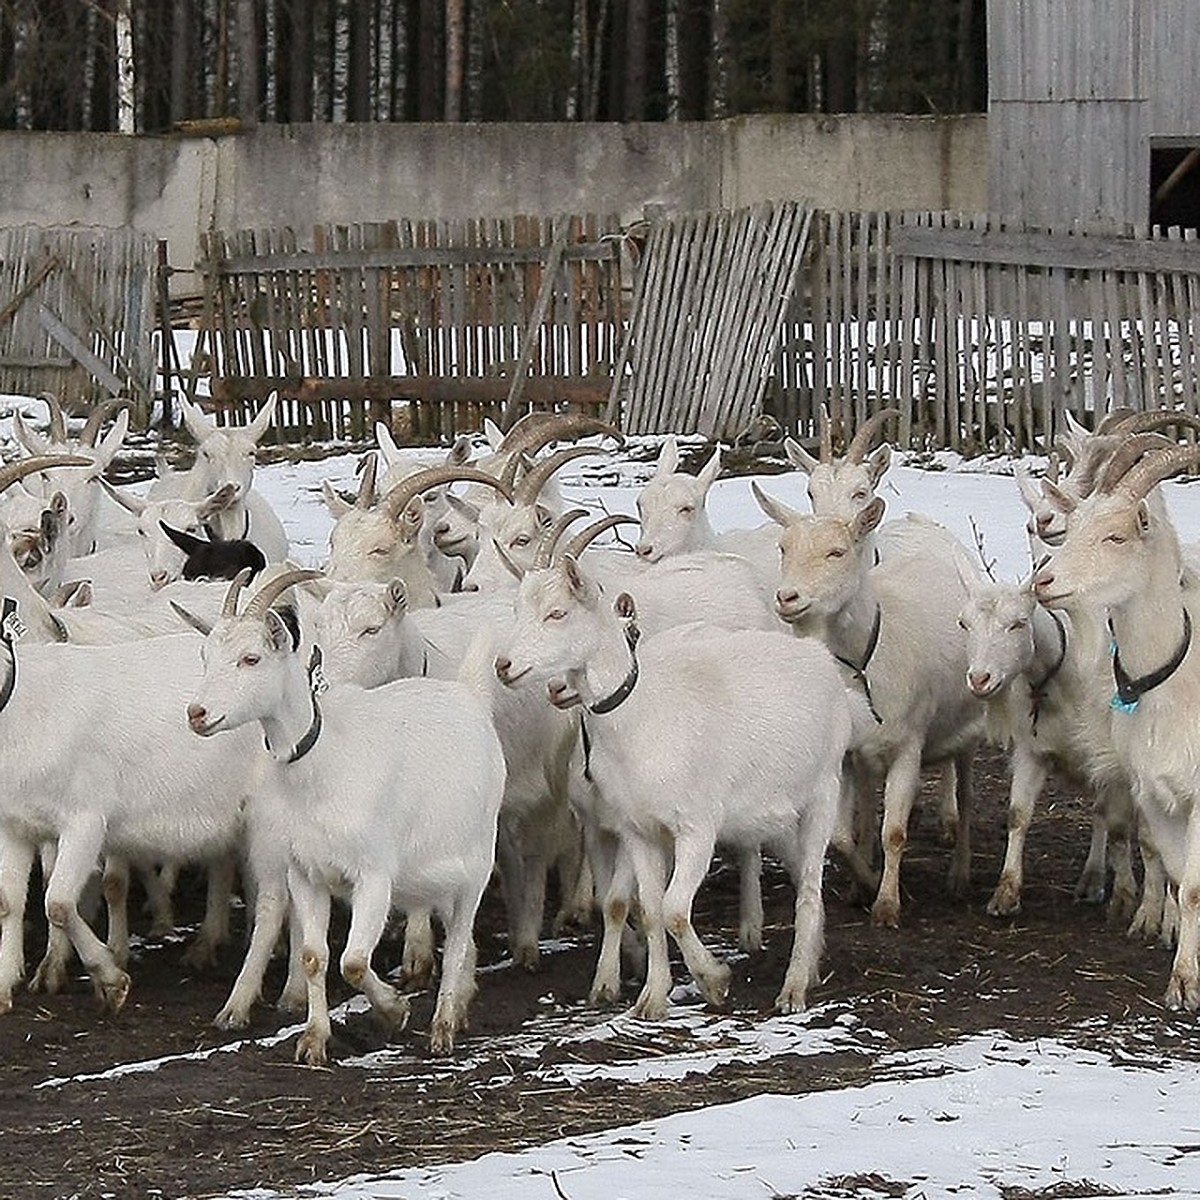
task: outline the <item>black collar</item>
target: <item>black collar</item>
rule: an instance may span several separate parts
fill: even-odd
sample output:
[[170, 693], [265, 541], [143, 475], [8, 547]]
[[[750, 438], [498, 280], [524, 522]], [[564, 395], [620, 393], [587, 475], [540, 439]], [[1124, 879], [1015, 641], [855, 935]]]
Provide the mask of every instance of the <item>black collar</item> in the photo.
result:
[[[621, 684], [606, 697], [586, 707], [589, 712], [598, 715], [610, 713], [622, 704], [632, 692], [639, 678], [639, 664], [636, 652], [636, 647], [640, 638], [640, 630], [635, 621], [631, 619], [626, 624], [624, 633], [631, 660], [628, 672]], [[591, 752], [591, 740], [586, 723], [581, 716], [580, 725], [581, 740], [584, 756], [584, 767], [583, 772], [585, 779], [592, 781], [590, 766]]]
[[848, 658], [837, 654], [833, 655], [836, 661], [847, 667], [858, 682], [862, 685], [869, 709], [876, 722], [882, 725], [883, 719], [875, 707], [869, 683], [865, 672], [877, 648], [880, 636], [882, 612], [881, 607], [877, 604], [872, 628], [861, 664], [857, 664]]
[[1059, 648], [1057, 658], [1039, 681], [1030, 684], [1031, 728], [1033, 735], [1037, 736], [1038, 719], [1048, 686], [1060, 671], [1065, 660], [1067, 645], [1067, 637], [1065, 627], [1056, 612], [1046, 609], [1053, 620], [1058, 634]]
[[592, 714], [603, 715], [611, 712], [621, 705], [631, 694], [638, 680], [639, 674], [639, 665], [636, 649], [640, 636], [640, 630], [635, 620], [628, 620], [625, 626], [624, 634], [630, 655], [630, 666], [627, 674], [620, 685], [606, 697], [586, 706]]
[[13, 597], [4, 596], [0, 605], [0, 647], [6, 654], [9, 660], [9, 668], [6, 679], [0, 686], [0, 712], [8, 705], [16, 688], [17, 678], [17, 661], [14, 645], [15, 640], [21, 636], [23, 626], [18, 615], [18, 603]]
[[[322, 669], [322, 654], [319, 646], [314, 644], [308, 668], [310, 694], [312, 706], [312, 720], [307, 730], [286, 758], [280, 760], [287, 766], [300, 760], [312, 750], [322, 731], [323, 719], [317, 696], [328, 688]], [[264, 741], [269, 752], [272, 748]]]
[[1184, 629], [1180, 644], [1171, 659], [1158, 669], [1137, 679], [1130, 679], [1120, 660], [1120, 655], [1114, 639], [1112, 648], [1113, 672], [1117, 690], [1110, 702], [1112, 708], [1125, 713], [1134, 713], [1141, 697], [1167, 680], [1180, 666], [1189, 651], [1192, 631], [1190, 614], [1185, 606], [1183, 610]]

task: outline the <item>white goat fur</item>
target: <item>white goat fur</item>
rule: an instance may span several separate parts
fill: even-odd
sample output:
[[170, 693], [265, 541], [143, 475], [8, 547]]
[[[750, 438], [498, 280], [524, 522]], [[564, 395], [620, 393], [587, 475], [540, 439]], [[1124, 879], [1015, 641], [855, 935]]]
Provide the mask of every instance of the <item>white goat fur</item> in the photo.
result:
[[[783, 859], [797, 889], [793, 951], [776, 1006], [785, 1013], [803, 1008], [808, 987], [816, 978], [823, 933], [822, 875], [825, 853], [837, 816], [842, 759], [851, 737], [850, 702], [828, 652], [811, 640], [788, 641], [773, 634], [690, 625], [645, 637], [636, 651], [641, 673], [626, 701], [604, 716], [584, 716], [592, 741], [590, 768], [601, 801], [600, 820], [621, 842], [623, 863], [605, 897], [605, 941], [593, 991], [598, 998], [616, 997], [620, 930], [626, 917], [629, 889], [621, 874], [633, 870], [650, 954], [646, 979], [634, 1012], [652, 1020], [666, 1014], [670, 981], [666, 934], [674, 936], [694, 977], [709, 1000], [720, 1004], [726, 995], [730, 971], [703, 946], [691, 923], [691, 907], [718, 840], [754, 849], [766, 841]], [[597, 586], [568, 556], [556, 566], [528, 573], [521, 584], [514, 634], [496, 665], [502, 681], [515, 685], [562, 677], [549, 688], [559, 705], [575, 697], [587, 705], [613, 692], [631, 667], [624, 623]]]
[[[886, 508], [878, 497], [853, 520], [798, 514], [754, 487], [755, 495], [765, 512], [783, 528], [779, 540], [782, 557], [782, 581], [777, 594], [777, 614], [798, 633], [821, 637], [835, 654], [861, 665], [878, 612], [880, 631], [877, 648], [868, 665], [871, 695], [881, 719], [855, 747], [854, 761], [866, 776], [884, 778], [883, 844], [884, 866], [871, 916], [876, 925], [897, 925], [900, 916], [899, 871], [922, 764], [954, 759], [960, 823], [948, 880], [952, 891], [962, 894], [969, 881], [969, 829], [972, 754], [983, 733], [983, 707], [966, 689], [966, 640], [956, 621], [967, 595], [954, 567], [941, 555], [901, 554], [875, 564], [871, 536]], [[859, 796], [868, 794], [865, 777], [858, 779]], [[943, 580], [943, 585], [931, 590], [932, 579]]]
[[[1081, 603], [1106, 607], [1120, 660], [1133, 679], [1168, 663], [1181, 644], [1184, 612], [1200, 612], [1199, 595], [1190, 580], [1183, 582], [1183, 562], [1174, 525], [1143, 495], [1120, 484], [1111, 490], [1097, 491], [1082, 501], [1059, 502], [1067, 518], [1066, 538], [1034, 576], [1035, 591], [1041, 604], [1071, 612]], [[1170, 1008], [1200, 1009], [1200, 966], [1196, 960], [1200, 937], [1200, 806], [1195, 802], [1200, 785], [1200, 763], [1195, 727], [1200, 704], [1200, 661], [1192, 646], [1176, 673], [1142, 696], [1134, 712], [1112, 711], [1110, 720], [1113, 748], [1132, 779], [1143, 838], [1148, 835], [1178, 891], [1179, 936], [1165, 1000]]]
[[438, 912], [446, 927], [441, 984], [431, 1028], [432, 1049], [447, 1052], [464, 1023], [474, 984], [473, 920], [493, 866], [497, 820], [505, 782], [504, 757], [487, 709], [474, 692], [462, 684], [423, 679], [401, 681], [370, 690], [338, 685], [320, 698], [324, 727], [311, 751], [294, 763], [285, 760], [314, 717], [306, 669], [281, 618], [269, 610], [265, 616], [222, 617], [203, 644], [204, 678], [188, 711], [193, 730], [205, 734], [259, 724], [273, 750], [261, 758], [249, 813], [251, 862], [260, 885], [249, 959], [271, 941], [283, 915], [259, 912], [265, 905], [282, 903], [262, 881], [273, 879], [280, 854], [286, 863], [287, 889], [299, 926], [307, 985], [308, 1021], [297, 1047], [297, 1057], [312, 1064], [325, 1061], [330, 1026], [325, 987], [331, 895], [348, 893], [352, 922], [340, 963], [343, 977], [366, 993], [376, 1013], [392, 1027], [407, 1019], [407, 1001], [375, 974], [370, 961], [392, 907]]

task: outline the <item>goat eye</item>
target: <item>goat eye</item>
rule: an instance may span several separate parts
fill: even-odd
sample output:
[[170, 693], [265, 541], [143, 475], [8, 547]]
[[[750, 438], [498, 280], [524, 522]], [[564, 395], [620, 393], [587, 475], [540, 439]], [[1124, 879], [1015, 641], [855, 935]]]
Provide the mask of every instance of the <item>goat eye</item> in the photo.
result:
[[689, 516], [693, 514], [695, 510], [694, 506], [690, 505], [685, 505], [679, 509], [679, 515]]
[[1027, 626], [1027, 621], [1023, 619], [1014, 620], [1008, 627], [1009, 632], [1015, 632], [1023, 629]]
[[359, 634], [360, 637], [368, 637], [377, 635], [381, 631], [381, 626], [377, 625], [366, 627]]
[[525, 534], [521, 534], [514, 537], [510, 543], [510, 548], [518, 548], [528, 546], [530, 542], [529, 536]]
[[968, 628], [966, 621], [960, 617], [957, 622], [958, 627], [965, 632]]
[[868, 494], [866, 490], [862, 489], [859, 489], [853, 492], [852, 497], [853, 500], [858, 501], [865, 500]]
[[372, 556], [384, 556], [387, 552], [387, 547], [383, 546], [378, 546], [371, 549], [368, 553]]
[[566, 611], [562, 609], [554, 609], [546, 614], [546, 620], [551, 621], [560, 621], [566, 618]]
[[238, 667], [252, 667], [258, 665], [260, 661], [260, 655], [253, 653], [242, 655], [238, 662]]
[[826, 558], [837, 559], [845, 556], [845, 549], [836, 547], [827, 552]]

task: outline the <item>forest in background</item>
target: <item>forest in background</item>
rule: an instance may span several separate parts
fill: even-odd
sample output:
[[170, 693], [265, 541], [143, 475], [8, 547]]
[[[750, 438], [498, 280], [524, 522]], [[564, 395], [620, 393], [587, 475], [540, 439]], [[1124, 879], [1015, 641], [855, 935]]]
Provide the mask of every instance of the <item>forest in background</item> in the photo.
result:
[[860, 112], [945, 113], [983, 111], [987, 102], [985, 0], [0, 0], [0, 129], [161, 132], [209, 121], [245, 128], [260, 123], [403, 121], [694, 121], [770, 112]]

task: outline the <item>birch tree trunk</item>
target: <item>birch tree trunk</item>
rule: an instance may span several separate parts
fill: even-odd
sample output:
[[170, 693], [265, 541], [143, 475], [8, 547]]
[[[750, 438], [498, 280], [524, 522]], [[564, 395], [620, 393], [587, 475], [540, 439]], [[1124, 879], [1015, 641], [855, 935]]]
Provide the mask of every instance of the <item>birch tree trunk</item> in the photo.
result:
[[117, 99], [117, 132], [132, 134], [136, 132], [135, 95], [135, 71], [131, 0], [117, 0], [114, 16], [114, 24], [116, 43]]

